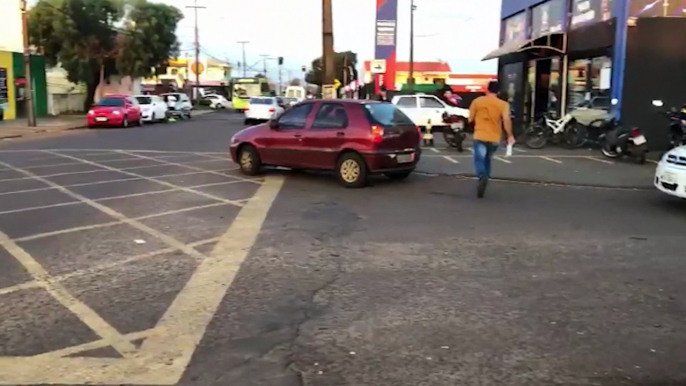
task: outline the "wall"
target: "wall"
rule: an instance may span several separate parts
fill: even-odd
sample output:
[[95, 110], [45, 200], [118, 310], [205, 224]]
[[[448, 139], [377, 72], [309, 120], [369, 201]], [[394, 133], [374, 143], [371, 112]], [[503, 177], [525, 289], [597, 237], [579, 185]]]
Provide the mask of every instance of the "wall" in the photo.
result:
[[[46, 72], [46, 65], [45, 58], [34, 54], [30, 59], [34, 108], [37, 117], [43, 117], [48, 115], [47, 85]], [[14, 72], [15, 79], [24, 78], [25, 76], [23, 55], [17, 52], [13, 52]]]
[[50, 115], [58, 115], [66, 113], [84, 112], [84, 105], [86, 97], [86, 93], [50, 93], [48, 96], [48, 111]]
[[96, 91], [96, 102], [98, 99], [97, 95], [100, 95], [100, 88], [103, 88], [103, 95], [115, 94], [132, 95], [137, 95], [142, 93], [141, 88], [141, 79], [133, 79], [128, 76], [124, 77], [116, 76], [111, 76], [108, 80], [105, 85], [99, 85]]
[[2, 107], [4, 111], [4, 119], [14, 119], [16, 116], [16, 112], [14, 88], [14, 79], [13, 57], [11, 52], [6, 52], [0, 51], [0, 68], [4, 69], [7, 77], [5, 86], [7, 90], [7, 101], [0, 101]]
[[0, 15], [2, 15], [2, 33], [0, 33], [0, 51], [19, 52], [23, 52], [23, 40], [21, 16], [20, 5], [20, 0], [0, 0]]

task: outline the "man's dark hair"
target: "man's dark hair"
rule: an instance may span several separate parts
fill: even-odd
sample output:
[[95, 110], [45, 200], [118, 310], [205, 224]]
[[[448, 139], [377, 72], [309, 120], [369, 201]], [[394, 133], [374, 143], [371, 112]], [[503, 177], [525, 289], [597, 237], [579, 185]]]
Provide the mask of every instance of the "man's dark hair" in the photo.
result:
[[500, 91], [500, 85], [498, 81], [493, 80], [488, 83], [488, 87], [487, 88], [488, 92], [496, 94]]

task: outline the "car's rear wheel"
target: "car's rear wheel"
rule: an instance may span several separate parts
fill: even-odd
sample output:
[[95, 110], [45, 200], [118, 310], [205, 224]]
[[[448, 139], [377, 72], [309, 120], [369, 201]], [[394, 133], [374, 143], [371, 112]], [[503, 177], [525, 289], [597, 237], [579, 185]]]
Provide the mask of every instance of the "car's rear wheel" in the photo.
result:
[[261, 167], [261, 160], [258, 152], [253, 146], [249, 145], [244, 145], [239, 149], [238, 160], [240, 169], [242, 173], [249, 176], [253, 176], [259, 174]]
[[390, 179], [395, 180], [403, 180], [409, 177], [413, 171], [414, 170], [409, 170], [405, 171], [391, 172], [384, 173], [385, 176]]
[[368, 182], [368, 172], [366, 164], [363, 158], [357, 153], [352, 152], [342, 153], [338, 161], [336, 172], [339, 180], [342, 185], [347, 188], [361, 188], [366, 186]]

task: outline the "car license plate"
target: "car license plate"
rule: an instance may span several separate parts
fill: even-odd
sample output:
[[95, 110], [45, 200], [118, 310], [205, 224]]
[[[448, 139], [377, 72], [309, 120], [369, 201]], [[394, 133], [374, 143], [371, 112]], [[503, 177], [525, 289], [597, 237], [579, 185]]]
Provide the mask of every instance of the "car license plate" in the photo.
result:
[[463, 129], [464, 127], [464, 126], [463, 122], [454, 122], [450, 124], [451, 129]]
[[105, 122], [109, 119], [105, 117], [97, 117], [95, 120], [99, 122]]
[[642, 135], [640, 135], [636, 137], [633, 137], [633, 143], [638, 146], [646, 143], [646, 140], [644, 136]]
[[661, 177], [661, 181], [668, 184], [674, 184], [676, 181], [676, 176], [672, 173], [668, 172], [664, 172]]
[[413, 153], [409, 153], [411, 154], [401, 154], [397, 155], [397, 162], [400, 163], [410, 163], [414, 161], [415, 154]]

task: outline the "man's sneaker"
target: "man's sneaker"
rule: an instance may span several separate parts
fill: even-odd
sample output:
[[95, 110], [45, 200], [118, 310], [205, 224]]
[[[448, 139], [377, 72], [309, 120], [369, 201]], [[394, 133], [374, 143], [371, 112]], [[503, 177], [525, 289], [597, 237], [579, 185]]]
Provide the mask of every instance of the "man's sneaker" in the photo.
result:
[[483, 198], [485, 193], [488, 182], [488, 177], [486, 176], [481, 176], [478, 181], [477, 193], [477, 197], [479, 198]]

